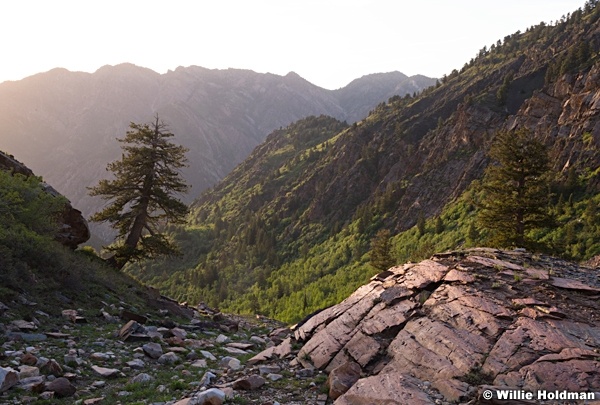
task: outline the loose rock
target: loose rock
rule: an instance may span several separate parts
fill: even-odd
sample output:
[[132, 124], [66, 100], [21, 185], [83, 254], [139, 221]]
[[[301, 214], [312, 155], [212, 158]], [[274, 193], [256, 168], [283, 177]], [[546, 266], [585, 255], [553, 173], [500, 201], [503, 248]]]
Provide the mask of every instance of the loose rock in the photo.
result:
[[152, 342], [145, 344], [142, 347], [144, 353], [148, 356], [154, 359], [158, 359], [163, 353], [163, 350], [160, 344]]
[[4, 368], [0, 367], [0, 393], [5, 391], [16, 385], [19, 381], [19, 377], [17, 372], [11, 368]]
[[259, 388], [265, 384], [265, 379], [259, 375], [253, 374], [235, 381], [232, 386], [234, 390], [254, 390]]
[[74, 395], [76, 391], [75, 385], [74, 387], [69, 380], [63, 377], [60, 377], [51, 382], [46, 384], [46, 390], [54, 392], [58, 397], [69, 397]]

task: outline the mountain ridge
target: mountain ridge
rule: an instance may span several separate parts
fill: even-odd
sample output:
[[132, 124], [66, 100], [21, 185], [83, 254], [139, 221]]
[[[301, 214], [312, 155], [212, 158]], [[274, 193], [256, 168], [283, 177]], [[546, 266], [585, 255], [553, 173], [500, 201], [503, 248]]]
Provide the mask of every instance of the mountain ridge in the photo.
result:
[[[489, 163], [487, 151], [497, 131], [527, 128], [548, 147], [555, 172], [552, 189], [556, 197], [552, 202], [571, 201], [568, 209], [556, 209], [563, 228], [543, 231], [543, 239], [558, 252], [584, 259], [600, 253], [594, 233], [598, 223], [592, 214], [583, 214], [583, 209], [597, 202], [600, 155], [600, 114], [596, 107], [600, 96], [598, 54], [600, 31], [596, 24], [600, 14], [597, 6], [585, 13], [580, 10], [555, 26], [539, 25], [509, 36], [491, 50], [484, 49], [472, 60], [417, 96], [395, 97], [377, 106], [368, 117], [334, 134], [327, 135], [329, 124], [317, 117], [290, 125], [270, 137], [252, 155], [216, 187], [203, 194], [193, 205], [188, 230], [173, 230], [173, 236], [184, 245], [184, 259], [169, 261], [170, 275], [163, 279], [164, 263], [147, 263], [129, 270], [141, 279], [163, 288], [184, 301], [204, 300], [232, 311], [249, 312], [263, 311], [266, 315], [293, 323], [302, 315], [340, 301], [374, 272], [369, 265], [369, 243], [378, 230], [387, 229], [393, 234], [392, 243], [398, 258], [424, 258], [433, 248], [446, 249], [483, 240], [470, 240], [466, 229], [474, 223], [477, 192], [471, 189]], [[444, 219], [449, 239], [432, 231], [417, 232], [414, 227], [420, 217]], [[310, 133], [323, 135], [319, 145], [293, 141], [308, 138]], [[202, 242], [202, 250], [190, 245], [186, 231]], [[235, 188], [244, 177], [253, 179], [247, 188]], [[576, 221], [579, 214], [589, 217], [588, 226]], [[279, 159], [286, 153], [294, 153], [287, 159]], [[485, 230], [480, 230], [478, 238], [485, 238]]]
[[[115, 66], [103, 66], [93, 73], [73, 72], [59, 68], [14, 82], [0, 83], [0, 148], [17, 156], [50, 182], [88, 216], [99, 209], [101, 202], [88, 196], [85, 188], [106, 177], [105, 165], [119, 157], [120, 150], [115, 138], [124, 136], [130, 122], [145, 123], [156, 113], [169, 125], [178, 142], [190, 149], [188, 156], [190, 166], [183, 175], [192, 187], [191, 194], [182, 197], [188, 203], [203, 190], [222, 178], [273, 130], [309, 115], [326, 114], [347, 119], [333, 91], [323, 89], [292, 73], [285, 76], [262, 74], [240, 69], [209, 69], [195, 66], [181, 67], [163, 74], [130, 63]], [[374, 105], [367, 101], [362, 103], [362, 110], [365, 115]], [[102, 228], [104, 236], [111, 234], [109, 228]], [[386, 92], [378, 102], [389, 98]]]

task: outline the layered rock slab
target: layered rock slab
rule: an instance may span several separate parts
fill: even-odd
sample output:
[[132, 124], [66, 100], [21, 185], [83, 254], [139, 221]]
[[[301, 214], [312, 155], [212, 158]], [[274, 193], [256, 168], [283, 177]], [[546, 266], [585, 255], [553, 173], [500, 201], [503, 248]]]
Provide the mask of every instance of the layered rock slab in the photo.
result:
[[547, 389], [600, 390], [600, 321], [597, 316], [600, 306], [594, 296], [600, 283], [588, 270], [566, 262], [521, 251], [501, 251], [493, 249], [475, 249], [470, 251], [444, 254], [419, 263], [395, 267], [379, 274], [340, 304], [323, 310], [299, 325], [293, 337], [296, 343], [305, 343], [295, 360], [307, 367], [313, 366], [328, 372], [349, 362], [359, 365], [363, 376], [334, 404], [390, 403], [435, 403], [434, 399], [459, 402], [475, 398], [480, 388], [486, 385], [528, 390]]

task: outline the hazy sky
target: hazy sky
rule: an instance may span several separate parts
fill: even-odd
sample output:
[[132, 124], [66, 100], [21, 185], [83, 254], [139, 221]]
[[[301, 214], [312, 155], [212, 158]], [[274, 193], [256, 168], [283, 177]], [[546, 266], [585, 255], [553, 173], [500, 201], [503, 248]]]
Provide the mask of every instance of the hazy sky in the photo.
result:
[[283, 75], [292, 70], [313, 83], [331, 89], [342, 87], [352, 80], [365, 74], [398, 70], [409, 75], [418, 74], [439, 77], [463, 66], [481, 49], [518, 30], [525, 31], [529, 26], [558, 19], [584, 5], [585, 0], [328, 0], [170, 0], [166, 1], [150, 0], [12, 0], [0, 2], [0, 30], [1, 44], [0, 81], [15, 80], [61, 66], [73, 71], [93, 72], [103, 65], [130, 62], [162, 73], [180, 66], [196, 65], [211, 68], [238, 68]]

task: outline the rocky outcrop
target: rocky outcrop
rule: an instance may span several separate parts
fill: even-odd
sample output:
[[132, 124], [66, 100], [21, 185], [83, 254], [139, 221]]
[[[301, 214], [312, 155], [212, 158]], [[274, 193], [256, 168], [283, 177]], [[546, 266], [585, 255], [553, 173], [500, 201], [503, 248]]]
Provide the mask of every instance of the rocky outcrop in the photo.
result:
[[376, 276], [344, 301], [313, 316], [295, 330], [292, 345], [303, 345], [294, 361], [308, 368], [315, 368], [330, 372], [350, 363], [360, 366], [362, 377], [334, 404], [433, 404], [440, 400], [453, 403], [479, 400], [484, 389], [514, 389], [536, 392], [540, 390], [597, 393], [596, 398], [600, 398], [600, 281], [595, 271], [559, 260], [520, 251], [501, 251], [490, 249], [474, 249], [434, 256], [431, 260], [395, 267]]
[[[66, 199], [67, 203], [59, 219], [59, 224], [60, 228], [55, 239], [64, 245], [74, 249], [80, 244], [86, 242], [90, 237], [89, 227], [87, 222], [80, 211], [72, 207], [70, 202]], [[28, 177], [34, 175], [33, 171], [10, 155], [4, 153], [0, 151], [0, 169], [16, 174], [20, 174]], [[48, 193], [56, 197], [64, 197], [49, 185], [44, 183], [44, 190]]]
[[0, 312], [0, 403], [14, 404], [64, 397], [89, 404], [118, 397], [123, 404], [141, 399], [173, 405], [238, 403], [344, 405], [426, 405], [497, 403], [526, 404], [540, 401], [483, 400], [484, 391], [511, 388], [530, 393], [540, 390], [594, 394], [600, 400], [600, 282], [596, 271], [560, 260], [519, 251], [504, 252], [491, 249], [476, 249], [437, 255], [429, 260], [395, 267], [381, 273], [341, 303], [321, 311], [292, 330], [263, 317], [252, 318], [223, 314], [204, 305], [180, 307], [192, 315], [182, 319], [169, 303], [162, 308], [134, 307], [109, 293], [101, 308], [81, 308], [87, 315], [87, 323], [77, 321], [80, 311], [67, 308], [48, 314], [40, 310], [43, 306], [23, 296]]

